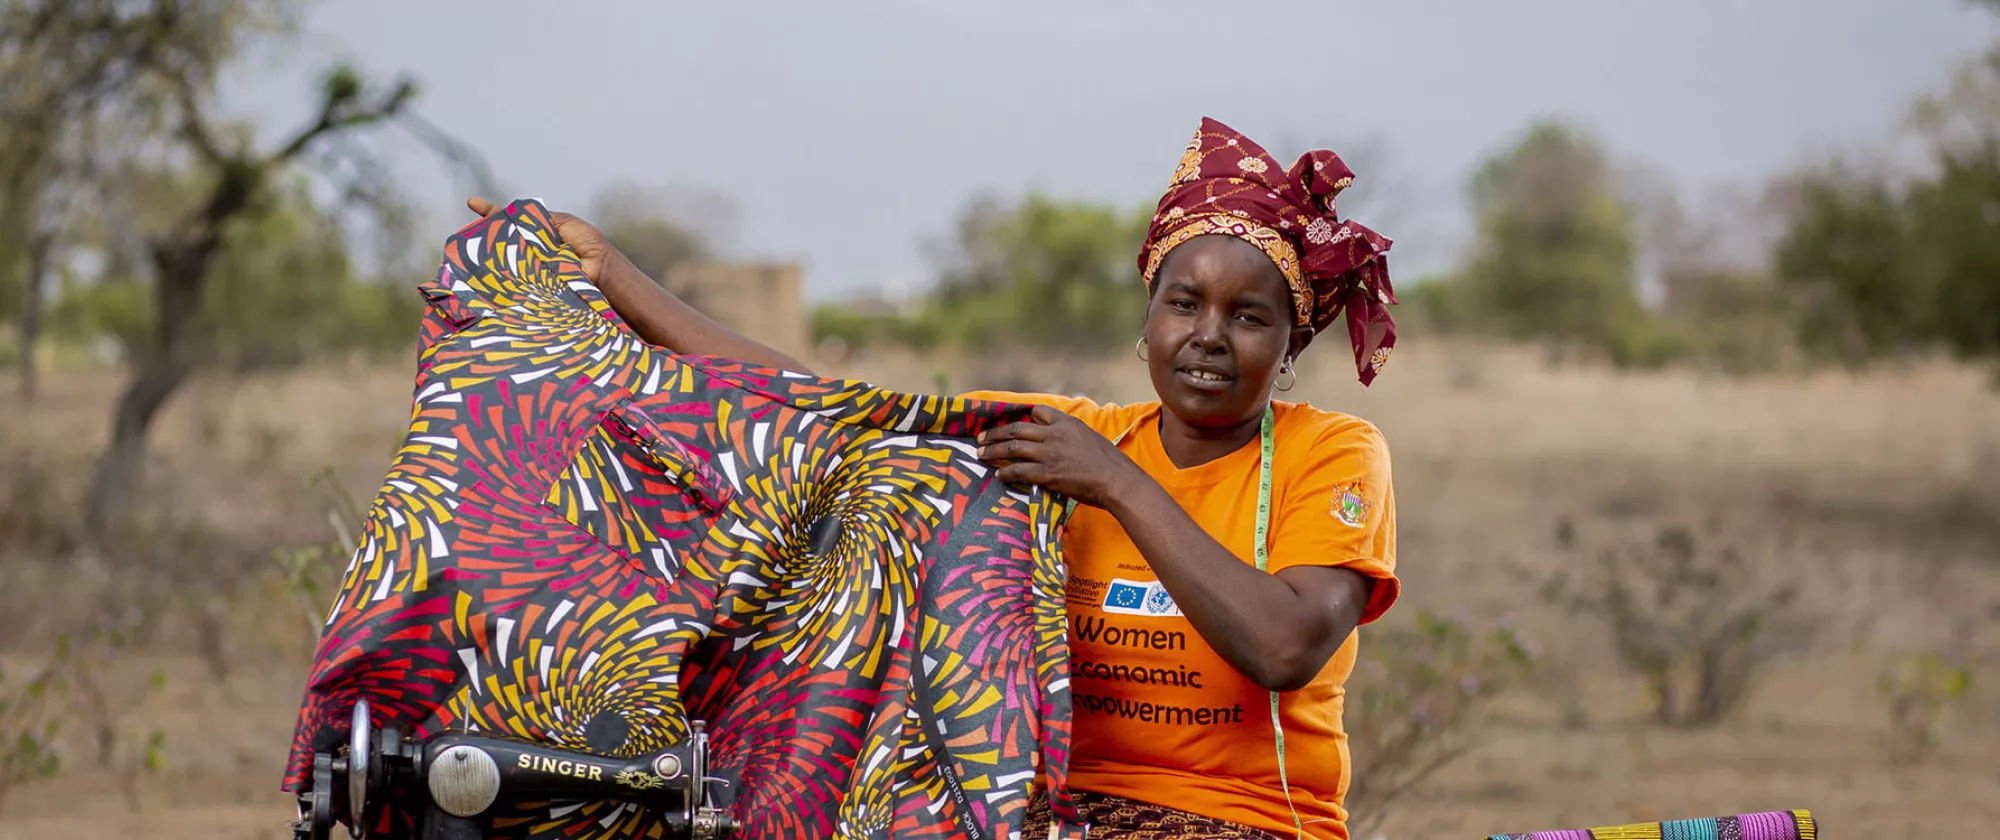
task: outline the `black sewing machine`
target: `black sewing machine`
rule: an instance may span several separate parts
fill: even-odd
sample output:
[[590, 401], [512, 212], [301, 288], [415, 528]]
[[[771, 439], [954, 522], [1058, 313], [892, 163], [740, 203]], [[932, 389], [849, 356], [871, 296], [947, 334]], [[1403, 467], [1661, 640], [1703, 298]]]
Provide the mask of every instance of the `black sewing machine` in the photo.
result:
[[703, 721], [691, 721], [689, 738], [669, 750], [636, 759], [616, 758], [483, 733], [448, 733], [422, 741], [407, 740], [397, 728], [373, 728], [366, 699], [356, 702], [349, 743], [331, 752], [315, 752], [311, 787], [298, 795], [299, 817], [293, 824], [294, 840], [330, 840], [338, 815], [344, 816], [350, 836], [359, 840], [391, 804], [415, 814], [416, 826], [409, 840], [485, 840], [488, 814], [496, 803], [555, 801], [616, 801], [640, 806], [666, 825], [667, 837], [694, 840], [727, 840], [737, 828], [726, 810], [716, 806], [708, 770], [708, 743]]

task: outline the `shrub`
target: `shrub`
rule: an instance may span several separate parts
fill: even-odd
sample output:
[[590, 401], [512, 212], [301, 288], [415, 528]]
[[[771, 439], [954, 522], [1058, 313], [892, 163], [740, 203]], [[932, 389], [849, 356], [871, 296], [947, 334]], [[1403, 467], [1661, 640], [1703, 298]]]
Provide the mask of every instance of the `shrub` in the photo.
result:
[[1973, 681], [1973, 668], [1932, 653], [1899, 659], [1881, 675], [1877, 686], [1888, 705], [1887, 746], [1890, 760], [1897, 765], [1915, 765], [1923, 762], [1937, 744], [1937, 726], [1944, 712], [1968, 697]]
[[75, 497], [62, 479], [74, 471], [74, 466], [30, 446], [18, 446], [0, 439], [0, 550], [18, 557], [53, 555], [67, 551], [74, 541]]
[[1356, 668], [1347, 683], [1344, 717], [1352, 761], [1351, 785], [1346, 798], [1351, 836], [1369, 836], [1402, 798], [1424, 785], [1435, 773], [1464, 757], [1482, 743], [1482, 722], [1491, 700], [1527, 674], [1532, 664], [1526, 648], [1510, 630], [1479, 631], [1459, 621], [1419, 610], [1410, 621], [1364, 628]]
[[1687, 334], [1649, 318], [1634, 318], [1628, 323], [1621, 323], [1607, 334], [1605, 352], [1614, 367], [1630, 370], [1655, 370], [1664, 368], [1684, 360], [1695, 351]]
[[127, 684], [125, 672], [107, 666], [131, 639], [107, 623], [92, 629], [80, 646], [67, 634], [58, 636], [52, 655], [24, 679], [11, 677], [0, 668], [0, 804], [16, 788], [57, 775], [66, 765], [58, 738], [75, 725], [91, 747], [94, 766], [114, 773], [130, 807], [137, 808], [136, 776], [157, 771], [164, 765], [165, 734], [157, 729], [147, 731], [145, 747], [135, 761], [120, 761], [118, 749], [128, 733], [126, 722], [145, 696], [164, 686], [164, 677], [157, 673], [149, 675], [143, 688], [134, 693]]
[[[131, 717], [150, 696], [164, 689], [166, 681], [163, 671], [139, 672], [118, 662], [139, 643], [133, 631], [140, 618], [129, 613], [121, 617], [103, 616], [92, 627], [81, 655], [67, 660], [70, 702], [62, 712], [90, 740], [92, 765], [113, 775], [130, 809], [137, 811], [140, 805], [137, 781], [140, 776], [158, 772], [165, 763], [165, 734], [157, 728], [134, 732]], [[133, 735], [143, 736], [143, 745], [131, 750]]]
[[67, 638], [59, 641], [54, 658], [24, 678], [10, 674], [0, 667], [0, 805], [19, 786], [56, 775], [62, 765], [53, 743], [61, 731], [63, 700], [69, 685], [69, 666], [72, 660]]
[[[288, 653], [309, 652], [319, 642], [330, 598], [359, 547], [357, 541], [366, 525], [366, 512], [330, 467], [323, 468], [312, 481], [328, 501], [325, 517], [331, 536], [317, 543], [289, 546], [274, 550], [270, 557], [271, 565], [256, 571], [256, 579], [237, 595], [235, 623], [272, 631], [261, 635], [273, 649]], [[293, 650], [304, 643], [305, 651]]]
[[[1760, 665], [1805, 647], [1814, 624], [1799, 603], [1796, 581], [1766, 582], [1746, 559], [1744, 546], [1724, 539], [1719, 526], [1711, 522], [1707, 536], [1680, 524], [1663, 525], [1651, 539], [1596, 549], [1594, 562], [1560, 564], [1581, 569], [1580, 573], [1558, 572], [1545, 579], [1541, 594], [1545, 601], [1604, 623], [1621, 664], [1644, 679], [1658, 723], [1679, 727], [1707, 726], [1719, 721], [1741, 704]], [[1566, 552], [1583, 553], [1574, 524], [1564, 518], [1556, 523], [1556, 541]]]

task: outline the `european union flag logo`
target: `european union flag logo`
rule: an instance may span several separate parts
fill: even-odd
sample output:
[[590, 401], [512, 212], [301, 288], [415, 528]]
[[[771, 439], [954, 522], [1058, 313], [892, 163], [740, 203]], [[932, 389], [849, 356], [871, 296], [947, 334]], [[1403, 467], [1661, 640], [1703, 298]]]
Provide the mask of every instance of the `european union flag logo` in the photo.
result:
[[1112, 581], [1106, 594], [1105, 608], [1136, 610], [1141, 608], [1147, 592], [1146, 588], [1122, 581]]

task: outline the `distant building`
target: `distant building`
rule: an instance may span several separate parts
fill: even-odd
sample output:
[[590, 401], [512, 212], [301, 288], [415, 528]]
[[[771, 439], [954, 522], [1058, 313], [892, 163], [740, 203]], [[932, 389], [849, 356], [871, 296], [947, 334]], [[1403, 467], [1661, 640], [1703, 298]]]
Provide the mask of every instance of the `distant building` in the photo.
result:
[[692, 306], [721, 323], [796, 358], [807, 359], [813, 354], [808, 313], [803, 298], [801, 269], [796, 263], [700, 263], [679, 265], [671, 269], [661, 284]]

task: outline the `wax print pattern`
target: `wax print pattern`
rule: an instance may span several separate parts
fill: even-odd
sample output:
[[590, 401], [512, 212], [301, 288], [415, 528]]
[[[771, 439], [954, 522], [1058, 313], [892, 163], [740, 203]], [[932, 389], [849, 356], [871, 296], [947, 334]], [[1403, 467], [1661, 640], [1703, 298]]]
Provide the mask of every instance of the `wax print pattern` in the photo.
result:
[[1812, 813], [1804, 810], [1748, 813], [1728, 816], [1667, 821], [1601, 828], [1490, 835], [1489, 840], [1817, 840], [1817, 829]]
[[[708, 721], [716, 775], [727, 779], [740, 837], [1004, 838], [1019, 827], [1038, 770], [1067, 814], [1075, 814], [1065, 783], [1070, 720], [1060, 544], [1062, 499], [1002, 485], [974, 455], [978, 431], [1026, 417], [1027, 407], [894, 392], [707, 358], [676, 357], [637, 340], [589, 282], [538, 203], [521, 201], [452, 235], [439, 275], [419, 288], [432, 308], [423, 325], [409, 432], [368, 515], [363, 537], [336, 595], [309, 680], [284, 785], [294, 792], [310, 780], [311, 749], [341, 743], [355, 699], [368, 697], [376, 724], [420, 733], [483, 730], [627, 757], [679, 742], [690, 718]], [[496, 837], [659, 837], [652, 819], [611, 802], [518, 805], [494, 818]]]

